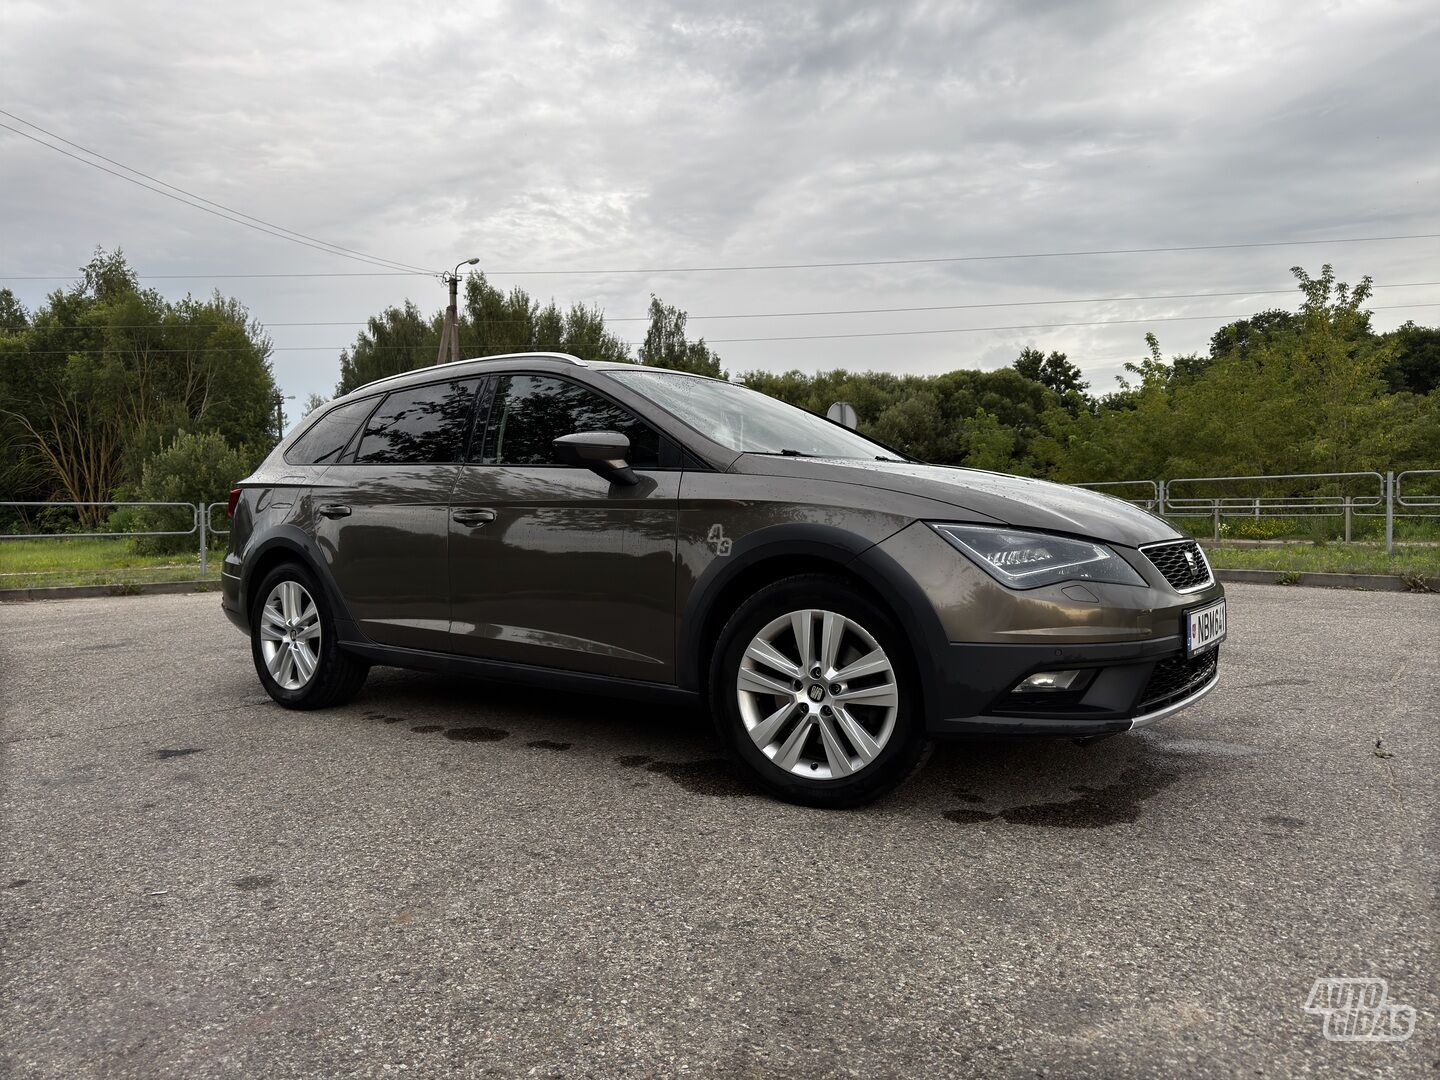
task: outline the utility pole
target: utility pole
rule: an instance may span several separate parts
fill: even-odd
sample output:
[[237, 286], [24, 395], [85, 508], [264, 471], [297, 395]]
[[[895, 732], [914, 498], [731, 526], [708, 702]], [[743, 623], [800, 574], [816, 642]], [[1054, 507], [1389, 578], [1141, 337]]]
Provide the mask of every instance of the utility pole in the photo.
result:
[[447, 344], [451, 362], [459, 361], [460, 357], [458, 338], [458, 275], [460, 266], [479, 264], [478, 256], [457, 263], [453, 271], [442, 275], [442, 281], [448, 285], [449, 297], [437, 358], [437, 364], [446, 361]]
[[285, 395], [277, 388], [274, 395], [276, 434], [277, 441], [284, 438], [285, 431], [285, 420], [284, 401], [294, 399], [294, 395]]

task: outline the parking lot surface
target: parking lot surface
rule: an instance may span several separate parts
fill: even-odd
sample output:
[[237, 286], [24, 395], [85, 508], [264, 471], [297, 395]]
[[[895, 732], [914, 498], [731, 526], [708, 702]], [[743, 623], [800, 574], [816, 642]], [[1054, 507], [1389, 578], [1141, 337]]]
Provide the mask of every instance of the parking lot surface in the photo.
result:
[[[1205, 703], [1148, 731], [1081, 746], [1063, 739], [945, 743], [906, 788], [864, 811], [827, 812], [782, 805], [755, 794], [733, 774], [701, 719], [683, 712], [380, 669], [353, 705], [315, 714], [284, 712], [260, 691], [247, 649], [210, 594], [0, 605], [0, 930], [0, 1075], [23, 1077], [605, 1076], [610, 1075], [872, 1076], [1435, 1075], [1440, 1062], [1436, 983], [1440, 597], [1234, 585], [1221, 686]], [[1303, 1006], [1317, 977], [1385, 977], [1391, 1002], [1418, 1010], [1414, 1036], [1402, 1043], [1330, 1042]]]

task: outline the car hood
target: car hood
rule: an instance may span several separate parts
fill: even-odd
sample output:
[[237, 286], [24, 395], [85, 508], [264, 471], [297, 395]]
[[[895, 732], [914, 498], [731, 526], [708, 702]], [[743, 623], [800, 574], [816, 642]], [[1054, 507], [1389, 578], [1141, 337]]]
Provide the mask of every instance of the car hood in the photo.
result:
[[1131, 546], [1176, 538], [1181, 535], [1162, 519], [1120, 499], [1086, 489], [1020, 476], [963, 468], [874, 460], [808, 458], [745, 454], [731, 468], [746, 473], [808, 478], [907, 493], [1019, 527], [1074, 534]]

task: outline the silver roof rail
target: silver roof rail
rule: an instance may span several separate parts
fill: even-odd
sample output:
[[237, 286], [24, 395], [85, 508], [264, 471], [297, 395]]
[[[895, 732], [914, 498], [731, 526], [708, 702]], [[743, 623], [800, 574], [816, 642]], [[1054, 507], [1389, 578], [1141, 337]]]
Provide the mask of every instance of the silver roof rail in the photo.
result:
[[347, 397], [353, 394], [400, 379], [407, 378], [421, 372], [447, 367], [454, 363], [460, 364], [517, 359], [542, 359], [566, 362], [576, 366], [589, 367], [588, 362], [570, 354], [555, 352], [540, 352], [523, 352], [467, 358], [457, 361], [449, 361], [411, 369], [390, 376], [386, 376], [361, 385], [343, 396]]
[[576, 366], [585, 367], [589, 366], [586, 361], [573, 355], [558, 352], [528, 351], [513, 353], [467, 358], [474, 361], [489, 361], [519, 359], [545, 359], [566, 362]]

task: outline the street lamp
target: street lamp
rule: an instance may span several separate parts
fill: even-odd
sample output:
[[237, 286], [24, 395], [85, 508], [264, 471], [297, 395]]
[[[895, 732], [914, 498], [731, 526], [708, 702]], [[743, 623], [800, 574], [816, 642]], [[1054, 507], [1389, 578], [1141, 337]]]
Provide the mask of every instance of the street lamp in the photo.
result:
[[288, 400], [294, 400], [294, 395], [285, 395], [276, 387], [273, 400], [276, 412], [277, 439], [283, 439], [285, 432], [285, 415], [284, 402]]
[[448, 342], [451, 362], [460, 360], [458, 340], [458, 304], [457, 295], [460, 266], [475, 265], [480, 261], [478, 257], [473, 257], [457, 263], [453, 271], [442, 275], [442, 279], [449, 287], [449, 301], [445, 316], [445, 322], [437, 356], [437, 364], [445, 361], [445, 354]]

